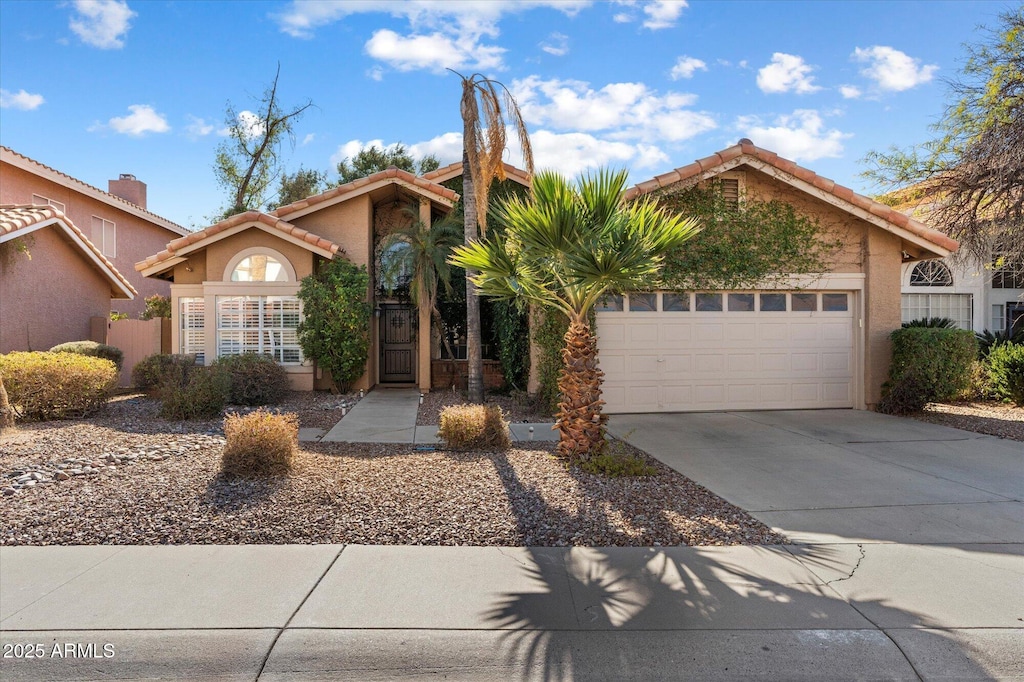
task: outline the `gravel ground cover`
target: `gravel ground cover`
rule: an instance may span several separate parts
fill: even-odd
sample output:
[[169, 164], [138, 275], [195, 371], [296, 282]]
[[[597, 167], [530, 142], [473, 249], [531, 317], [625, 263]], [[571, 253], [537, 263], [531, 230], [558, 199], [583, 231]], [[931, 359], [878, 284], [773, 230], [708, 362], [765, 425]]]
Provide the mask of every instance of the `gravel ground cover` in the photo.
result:
[[[505, 416], [510, 422], [541, 423], [554, 421], [554, 417], [542, 409], [528, 398], [489, 393], [485, 397], [485, 402], [499, 405], [502, 409]], [[419, 408], [417, 416], [417, 425], [435, 425], [440, 423], [440, 412], [448, 406], [467, 402], [465, 391], [454, 390], [434, 390], [424, 395], [423, 402]]]
[[923, 411], [910, 416], [919, 420], [1024, 442], [1024, 408], [1014, 406], [1010, 404], [992, 401], [986, 402], [942, 403], [930, 403]]
[[[486, 453], [427, 451], [400, 445], [303, 444], [291, 476], [253, 480], [228, 477], [219, 472], [223, 437], [219, 422], [167, 422], [157, 418], [155, 401], [134, 397], [113, 402], [102, 414], [88, 420], [26, 424], [0, 438], [0, 475], [4, 484], [40, 470], [55, 472], [70, 458], [89, 462], [64, 481], [52, 475], [0, 497], [0, 545], [49, 544], [319, 543], [561, 546], [773, 544], [786, 540], [733, 505], [652, 459], [657, 476], [609, 479], [567, 468], [548, 445]], [[618, 448], [648, 459], [623, 443]]]

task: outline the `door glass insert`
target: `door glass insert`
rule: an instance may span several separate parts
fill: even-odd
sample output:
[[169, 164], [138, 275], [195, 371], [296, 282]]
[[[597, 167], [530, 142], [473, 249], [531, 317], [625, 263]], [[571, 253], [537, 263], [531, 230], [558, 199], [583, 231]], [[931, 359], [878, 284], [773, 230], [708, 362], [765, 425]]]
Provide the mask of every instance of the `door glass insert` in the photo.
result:
[[848, 311], [848, 295], [844, 293], [835, 294], [833, 293], [826, 293], [822, 295], [822, 310], [830, 312]]
[[629, 308], [630, 312], [645, 312], [656, 311], [657, 301], [656, 293], [631, 293], [629, 296]]
[[690, 296], [686, 293], [664, 293], [662, 296], [662, 310], [674, 312], [679, 311], [689, 311], [690, 307]]
[[782, 293], [764, 293], [760, 295], [760, 310], [763, 312], [784, 312], [787, 310], [786, 299], [786, 294]]
[[696, 311], [701, 312], [719, 312], [723, 310], [723, 298], [721, 293], [697, 293], [695, 297], [696, 299]]
[[621, 312], [623, 309], [623, 296], [618, 294], [606, 294], [599, 299], [595, 307], [596, 312]]
[[754, 312], [754, 294], [750, 293], [730, 293], [728, 296], [728, 309], [732, 312]]
[[811, 293], [794, 293], [792, 296], [792, 310], [795, 312], [808, 312], [817, 310], [817, 294]]

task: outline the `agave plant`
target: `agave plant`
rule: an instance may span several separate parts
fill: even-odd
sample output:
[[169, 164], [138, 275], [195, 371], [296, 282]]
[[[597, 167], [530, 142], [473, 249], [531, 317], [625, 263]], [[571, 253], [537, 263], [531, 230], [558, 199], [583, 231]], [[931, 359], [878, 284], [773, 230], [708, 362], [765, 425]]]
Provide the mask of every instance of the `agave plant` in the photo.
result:
[[918, 327], [929, 328], [957, 329], [957, 323], [953, 320], [949, 318], [939, 317], [930, 317], [928, 318], [921, 318], [906, 322], [901, 325], [904, 328]]
[[556, 424], [560, 432], [559, 452], [566, 457], [588, 459], [603, 449], [606, 416], [602, 414], [601, 385], [603, 374], [598, 365], [596, 340], [589, 319], [597, 301], [609, 291], [627, 291], [651, 287], [660, 271], [665, 254], [698, 233], [696, 221], [663, 210], [649, 196], [627, 204], [622, 198], [627, 172], [602, 170], [580, 178], [573, 184], [557, 173], [543, 172], [534, 177], [532, 199], [508, 198], [496, 207], [492, 217], [504, 226], [503, 235], [456, 248], [451, 263], [477, 272], [472, 278], [481, 295], [535, 304], [565, 313], [570, 321], [562, 353], [564, 365], [559, 378], [560, 401]]
[[979, 360], [985, 360], [993, 349], [1001, 345], [1006, 344], [1011, 344], [1024, 345], [1024, 328], [1019, 328], [1015, 331], [1009, 328], [999, 331], [993, 332], [986, 329], [982, 332], [975, 334], [978, 344], [978, 356]]

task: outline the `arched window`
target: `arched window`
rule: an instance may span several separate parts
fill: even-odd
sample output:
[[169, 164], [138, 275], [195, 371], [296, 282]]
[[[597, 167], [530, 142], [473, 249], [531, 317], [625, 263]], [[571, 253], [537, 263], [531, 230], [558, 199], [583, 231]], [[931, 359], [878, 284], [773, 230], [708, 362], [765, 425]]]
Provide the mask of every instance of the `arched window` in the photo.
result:
[[232, 271], [230, 280], [234, 282], [284, 282], [289, 281], [288, 272], [281, 262], [273, 256], [261, 253], [247, 256], [241, 259]]
[[926, 260], [917, 264], [911, 272], [910, 281], [910, 286], [919, 286], [942, 287], [953, 285], [953, 279], [950, 269], [943, 263], [937, 260]]

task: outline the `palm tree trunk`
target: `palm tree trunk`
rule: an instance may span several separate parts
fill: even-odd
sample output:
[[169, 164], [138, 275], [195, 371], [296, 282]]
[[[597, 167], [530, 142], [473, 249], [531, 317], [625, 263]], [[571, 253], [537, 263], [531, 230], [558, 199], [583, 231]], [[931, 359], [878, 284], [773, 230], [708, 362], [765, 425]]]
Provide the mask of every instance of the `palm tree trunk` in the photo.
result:
[[562, 352], [563, 364], [558, 383], [561, 399], [557, 416], [557, 425], [560, 432], [559, 453], [571, 459], [588, 459], [602, 450], [604, 445], [604, 426], [608, 417], [602, 414], [601, 383], [604, 373], [598, 367], [597, 341], [587, 321], [572, 321], [565, 335], [565, 347]]
[[[483, 404], [483, 377], [482, 343], [480, 313], [480, 300], [477, 294], [477, 288], [470, 279], [475, 271], [466, 270], [466, 298], [467, 320], [466, 327], [467, 345], [468, 385], [467, 398], [470, 403]], [[478, 238], [478, 215], [472, 175], [470, 171], [468, 154], [464, 150], [463, 161], [463, 189], [465, 241], [467, 245]]]
[[7, 428], [13, 427], [14, 423], [14, 413], [13, 408], [9, 405], [8, 395], [5, 388], [2, 377], [0, 377], [0, 433]]

